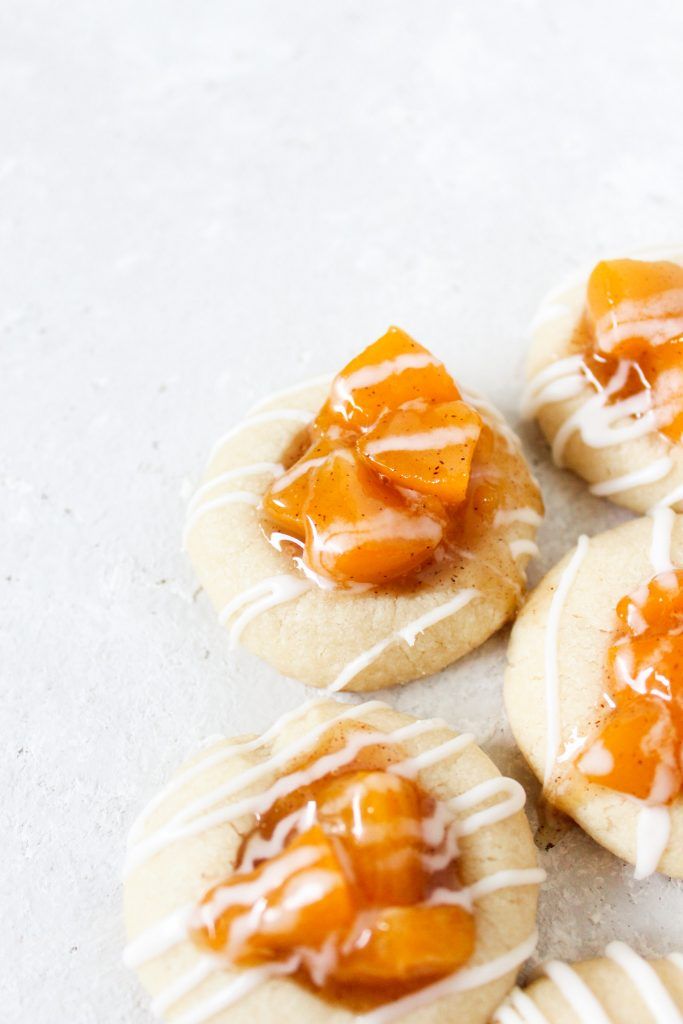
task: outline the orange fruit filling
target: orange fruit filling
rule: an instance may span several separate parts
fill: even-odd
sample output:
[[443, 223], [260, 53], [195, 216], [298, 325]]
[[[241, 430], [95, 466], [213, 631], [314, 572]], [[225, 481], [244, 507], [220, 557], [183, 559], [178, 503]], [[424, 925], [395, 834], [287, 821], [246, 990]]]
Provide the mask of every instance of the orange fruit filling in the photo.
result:
[[308, 446], [300, 457], [266, 492], [261, 506], [267, 520], [304, 547], [303, 560], [312, 571], [337, 584], [381, 584], [407, 576], [433, 558], [449, 522], [455, 522], [468, 498], [476, 454], [491, 448], [490, 434], [476, 411], [461, 399], [458, 389], [442, 363], [400, 329], [392, 329], [353, 360], [335, 378], [328, 399], [309, 430]]
[[[300, 976], [317, 987], [354, 986], [367, 990], [399, 992], [454, 971], [471, 957], [476, 939], [472, 915], [460, 906], [428, 901], [438, 883], [425, 864], [424, 818], [433, 810], [433, 804], [414, 782], [385, 770], [353, 770], [326, 777], [296, 793], [266, 815], [244, 842], [235, 873], [206, 892], [195, 912], [191, 932], [196, 944], [243, 967], [295, 957]], [[269, 851], [277, 828], [291, 823], [290, 833], [283, 836], [276, 853], [259, 859], [258, 851]], [[455, 861], [437, 876], [439, 886], [458, 884]]]
[[683, 570], [674, 570], [658, 575], [634, 593], [621, 599], [617, 606], [619, 626], [607, 653], [607, 677], [614, 707], [597, 737], [578, 758], [578, 768], [591, 781], [655, 805], [670, 803], [683, 789]]
[[672, 441], [679, 441], [683, 433], [683, 267], [668, 261], [645, 261], [626, 259], [600, 262], [593, 270], [587, 286], [586, 324], [592, 341], [584, 356], [585, 367], [590, 378], [600, 387], [605, 387], [614, 376], [623, 360], [630, 363], [624, 384], [610, 399], [619, 400], [644, 389], [649, 391], [657, 429]]

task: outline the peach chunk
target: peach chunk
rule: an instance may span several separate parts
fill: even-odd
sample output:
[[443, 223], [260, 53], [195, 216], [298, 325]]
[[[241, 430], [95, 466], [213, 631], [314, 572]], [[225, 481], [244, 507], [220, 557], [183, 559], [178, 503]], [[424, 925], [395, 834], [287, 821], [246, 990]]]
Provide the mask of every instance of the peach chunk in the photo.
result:
[[191, 932], [199, 944], [215, 952], [226, 953], [235, 963], [246, 963], [288, 952], [302, 946], [316, 950], [332, 935], [348, 928], [354, 919], [355, 910], [350, 887], [338, 858], [334, 843], [317, 824], [293, 839], [280, 854], [264, 862], [253, 871], [235, 874], [206, 893], [198, 908]]
[[396, 484], [422, 493], [438, 495], [445, 504], [460, 504], [466, 497], [472, 460], [482, 427], [482, 421], [478, 413], [463, 401], [433, 404], [421, 403], [385, 413], [371, 429], [359, 439], [357, 446], [361, 457], [373, 468]]
[[678, 793], [681, 783], [681, 772], [678, 756], [680, 743], [668, 708], [660, 698], [645, 696], [637, 696], [620, 705], [610, 717], [598, 738], [587, 748], [578, 761], [579, 770], [592, 782], [655, 804], [666, 804]]
[[399, 981], [403, 983], [417, 982], [452, 973], [468, 960], [473, 951], [475, 942], [474, 917], [460, 906], [434, 906], [422, 905], [411, 907], [390, 907], [379, 911], [375, 919], [363, 932], [357, 946], [340, 961], [333, 973], [335, 980], [358, 985], [373, 986]]
[[410, 401], [425, 400], [437, 403], [453, 401], [461, 398], [458, 389], [441, 361], [399, 328], [391, 326], [386, 334], [350, 362], [334, 380], [329, 401], [322, 411], [318, 427], [327, 428], [331, 422], [363, 429], [373, 425], [382, 413]]
[[338, 447], [338, 442], [322, 436], [281, 476], [270, 485], [263, 498], [262, 507], [264, 512], [273, 523], [283, 531], [303, 541], [305, 530], [303, 508], [308, 496], [312, 475], [316, 468], [322, 464], [327, 456]]
[[637, 590], [620, 599], [617, 605], [617, 617], [632, 634], [639, 634], [648, 629], [667, 632], [679, 625], [683, 626], [683, 570], [672, 570], [657, 575]]
[[634, 358], [650, 347], [666, 344], [683, 335], [683, 268], [674, 263], [666, 261], [655, 262], [624, 259], [601, 262], [595, 267], [589, 279], [587, 293], [587, 308], [589, 324], [594, 330], [597, 349], [621, 357]]
[[394, 774], [381, 771], [354, 771], [327, 780], [317, 793], [318, 817], [326, 831], [339, 837], [352, 865], [355, 885], [360, 888], [364, 905], [404, 905], [420, 901], [424, 896], [425, 872], [420, 858], [423, 849], [420, 796], [415, 784]]
[[382, 583], [406, 574], [426, 561], [442, 539], [445, 517], [442, 504], [433, 498], [429, 506], [411, 501], [365, 466], [352, 450], [340, 450], [331, 454], [315, 472], [305, 507], [305, 554], [307, 564], [319, 575], [341, 582]]

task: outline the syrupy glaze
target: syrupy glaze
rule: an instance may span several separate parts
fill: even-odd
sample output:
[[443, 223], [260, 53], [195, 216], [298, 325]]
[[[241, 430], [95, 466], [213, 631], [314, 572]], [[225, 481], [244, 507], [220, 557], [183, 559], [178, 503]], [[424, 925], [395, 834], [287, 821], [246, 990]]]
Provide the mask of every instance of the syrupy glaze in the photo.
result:
[[629, 795], [651, 806], [666, 806], [680, 793], [683, 783], [683, 570], [672, 569], [659, 573], [633, 593], [621, 599], [616, 608], [618, 625], [607, 653], [606, 676], [608, 696], [612, 707], [599, 733], [578, 759], [578, 767], [590, 781]]
[[[458, 894], [457, 850], [448, 840], [446, 809], [423, 791], [415, 780], [391, 769], [401, 764], [401, 748], [375, 745], [366, 747], [352, 763], [288, 793], [257, 818], [254, 829], [244, 838], [234, 872], [205, 894], [192, 918], [190, 932], [197, 946], [243, 968], [276, 963], [295, 965], [290, 973], [323, 996], [355, 1008], [376, 1005], [397, 998], [454, 972], [472, 956], [475, 938], [474, 919], [468, 909], [447, 898]], [[364, 728], [355, 723], [346, 727], [297, 767], [305, 769], [347, 741], [349, 731]]]
[[597, 389], [603, 391], [616, 382], [609, 396], [610, 404], [620, 402], [643, 391], [647, 392], [657, 430], [671, 441], [680, 442], [683, 431], [683, 267], [668, 261], [646, 261], [623, 259], [601, 262], [595, 267], [588, 281], [585, 312], [573, 338], [573, 349], [583, 354], [583, 373]]
[[[491, 527], [496, 510], [516, 507], [515, 473], [503, 473], [505, 439], [486, 424], [474, 406], [465, 400], [442, 362], [395, 326], [348, 364], [334, 380], [328, 397], [286, 470], [267, 490], [262, 504], [267, 534], [286, 535], [311, 578], [337, 586], [419, 583], [420, 573], [453, 557], [456, 549], [468, 546]], [[491, 465], [495, 452], [498, 469]]]

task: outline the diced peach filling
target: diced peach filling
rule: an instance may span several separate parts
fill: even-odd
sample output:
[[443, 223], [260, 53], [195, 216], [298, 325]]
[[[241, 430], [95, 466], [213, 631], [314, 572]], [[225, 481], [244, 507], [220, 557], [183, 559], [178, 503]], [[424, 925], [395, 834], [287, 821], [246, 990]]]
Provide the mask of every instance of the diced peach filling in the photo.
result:
[[[415, 783], [384, 770], [354, 770], [323, 779], [302, 791], [294, 806], [305, 818], [304, 830], [286, 837], [279, 853], [262, 860], [248, 870], [241, 869], [206, 893], [194, 914], [192, 933], [197, 944], [242, 966], [295, 958], [299, 970], [318, 987], [339, 984], [376, 989], [410, 987], [455, 971], [471, 956], [475, 941], [473, 917], [460, 906], [428, 902], [432, 877], [425, 865], [423, 827], [427, 799]], [[254, 836], [267, 841], [283, 818], [270, 815], [244, 843], [243, 852], [253, 849]], [[453, 861], [449, 877], [455, 881]], [[285, 813], [293, 814], [290, 800]]]
[[391, 330], [352, 361], [333, 381], [329, 397], [310, 429], [310, 446], [288, 471], [271, 485], [262, 502], [267, 519], [304, 546], [304, 560], [311, 570], [335, 582], [379, 584], [405, 576], [431, 559], [440, 543], [450, 511], [459, 509], [467, 497], [474, 455], [483, 430], [479, 414], [460, 398], [460, 393], [442, 363], [397, 327]]
[[614, 707], [599, 735], [578, 758], [578, 767], [590, 781], [627, 794], [651, 804], [667, 804], [679, 794], [683, 785], [683, 570], [671, 571], [658, 575], [636, 592], [621, 599], [617, 606], [619, 627], [607, 654], [607, 676]]
[[673, 441], [679, 441], [683, 432], [683, 267], [668, 261], [653, 262], [625, 259], [601, 262], [595, 267], [588, 281], [586, 314], [587, 324], [593, 340], [584, 357], [588, 374], [602, 387], [614, 378], [622, 359], [632, 363], [622, 387], [611, 397], [615, 401], [644, 388], [649, 389], [658, 429]]

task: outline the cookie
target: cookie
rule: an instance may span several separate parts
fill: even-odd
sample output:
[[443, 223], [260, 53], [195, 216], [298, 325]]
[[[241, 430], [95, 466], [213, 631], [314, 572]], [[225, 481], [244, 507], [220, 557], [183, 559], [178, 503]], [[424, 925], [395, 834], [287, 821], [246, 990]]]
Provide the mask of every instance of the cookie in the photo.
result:
[[605, 956], [571, 965], [558, 961], [551, 961], [542, 966], [544, 976], [532, 981], [524, 990], [515, 989], [493, 1016], [493, 1024], [679, 1024], [683, 1019], [683, 954], [673, 953], [668, 957], [647, 961], [623, 942], [615, 941], [608, 945]]
[[[328, 473], [324, 454], [296, 461], [312, 437], [311, 423], [331, 392], [329, 383], [303, 384], [265, 402], [215, 445], [204, 481], [190, 507], [185, 544], [202, 585], [229, 631], [231, 646], [239, 642], [285, 675], [333, 692], [340, 690], [370, 691], [434, 673], [479, 646], [515, 614], [525, 583], [525, 568], [535, 549], [534, 538], [542, 510], [540, 495], [516, 439], [495, 409], [482, 399], [467, 394], [467, 402], [433, 403], [418, 415], [442, 415], [444, 407], [474, 422], [430, 428], [409, 436], [410, 450], [396, 456], [386, 450], [386, 430], [394, 437], [415, 415], [415, 401], [400, 407], [381, 438], [361, 431], [353, 448], [345, 447]], [[418, 557], [424, 560], [404, 578], [378, 582], [331, 579], [326, 567], [347, 572], [355, 540], [343, 522], [328, 542], [333, 554], [310, 545], [312, 561], [306, 564], [305, 542], [266, 518], [263, 503], [279, 498], [275, 481], [301, 483], [300, 468], [305, 463], [325, 473], [330, 515], [339, 519], [347, 493], [334, 488], [340, 476], [352, 474], [355, 488], [361, 471], [375, 521], [394, 524], [397, 535], [407, 528], [410, 541], [363, 549], [349, 571], [374, 576], [377, 560]], [[457, 508], [458, 524], [467, 520], [466, 528], [456, 524], [438, 493], [429, 492], [423, 460], [445, 461], [449, 449], [468, 462], [469, 497]], [[399, 460], [407, 454], [421, 457], [410, 487], [387, 491], [387, 474], [407, 472]], [[473, 459], [466, 440], [470, 429], [486, 433], [486, 453], [477, 464], [480, 441]], [[440, 447], [435, 452], [416, 451], [426, 438], [436, 437]], [[373, 480], [368, 479], [367, 464], [382, 459]], [[461, 446], [446, 447], [451, 437], [466, 439]], [[357, 452], [362, 446], [364, 463], [359, 468]], [[393, 505], [404, 500], [409, 493], [409, 507]]]
[[[517, 782], [503, 777], [469, 735], [457, 734], [441, 720], [416, 720], [374, 700], [354, 707], [319, 698], [288, 714], [261, 736], [212, 740], [152, 801], [133, 826], [129, 843], [124, 898], [128, 944], [125, 957], [153, 998], [152, 1011], [175, 1024], [241, 1024], [272, 1024], [272, 1020], [369, 1024], [426, 1024], [456, 1019], [464, 1024], [484, 1024], [513, 984], [520, 964], [534, 951], [537, 889], [543, 877], [523, 809], [524, 792]], [[330, 929], [345, 907], [329, 882], [329, 866], [300, 880], [295, 902], [287, 904], [288, 946], [262, 956], [258, 963], [236, 966], [238, 943], [257, 942], [259, 932], [214, 916], [240, 898], [254, 908], [270, 900], [258, 927], [269, 928], [270, 943], [277, 943], [278, 897], [271, 895], [289, 876], [274, 877], [288, 856], [290, 872], [304, 837], [310, 844], [316, 819], [324, 823], [326, 842], [341, 843], [339, 818], [323, 817], [344, 812], [344, 787], [356, 774], [375, 781], [379, 807], [389, 807], [388, 817], [374, 811], [372, 835], [364, 833], [363, 803], [355, 799], [355, 834], [374, 842], [390, 840], [392, 853], [356, 862], [357, 849], [345, 847], [356, 881], [371, 879], [376, 903], [397, 898], [406, 904], [410, 873], [390, 898], [386, 891], [416, 833], [407, 827], [405, 788], [421, 793], [420, 862], [442, 886], [452, 884], [455, 864], [459, 881], [455, 888], [419, 891], [412, 898], [423, 906], [457, 909], [469, 926], [470, 946], [462, 963], [445, 975], [415, 977], [407, 991], [396, 991], [401, 975], [391, 979], [389, 988], [366, 987], [366, 973], [387, 960], [381, 956], [360, 966], [349, 959], [349, 948], [323, 933], [316, 937], [326, 957], [311, 965], [296, 942], [297, 919], [291, 907], [324, 910], [307, 919], [303, 946], [319, 928]], [[412, 926], [407, 931], [414, 945], [393, 958], [424, 973], [429, 958], [453, 957], [456, 943], [438, 943]], [[329, 990], [329, 972], [340, 972], [340, 956], [347, 983]], [[229, 936], [232, 959], [215, 948], [218, 935]], [[301, 976], [303, 962], [316, 976]], [[243, 874], [259, 864], [260, 876]], [[305, 820], [313, 799], [316, 815]], [[373, 917], [364, 917], [371, 937]], [[270, 871], [270, 889], [263, 882]]]
[[[600, 313], [613, 282], [602, 280], [611, 268], [632, 264], [644, 267], [683, 267], [683, 251], [648, 253], [640, 261], [614, 261], [598, 264], [591, 276], [585, 272], [553, 291], [542, 303], [533, 324], [524, 403], [525, 415], [536, 418], [548, 442], [556, 465], [569, 468], [589, 483], [591, 492], [641, 514], [659, 504], [683, 510], [683, 447], [680, 442], [680, 422], [672, 432], [671, 418], [678, 415], [678, 398], [675, 410], [668, 410], [672, 392], [681, 396], [678, 344], [660, 344], [682, 334], [683, 292], [678, 285], [660, 293], [674, 297], [677, 306], [662, 313], [664, 299], [656, 295], [633, 310], [634, 300], [615, 301], [602, 320], [587, 317], [587, 287], [603, 288], [594, 303]], [[662, 336], [651, 325], [672, 322]], [[673, 349], [673, 358], [660, 367], [666, 349]], [[637, 350], [631, 334], [639, 334], [640, 344]]]
[[637, 878], [655, 871], [683, 878], [683, 799], [680, 794], [680, 691], [677, 672], [669, 670], [678, 649], [680, 630], [677, 608], [683, 577], [675, 567], [683, 564], [683, 518], [664, 508], [649, 517], [634, 520], [588, 540], [585, 536], [534, 590], [512, 629], [504, 688], [505, 704], [514, 736], [526, 760], [543, 783], [546, 798], [572, 817], [594, 839], [617, 856], [635, 865]]

